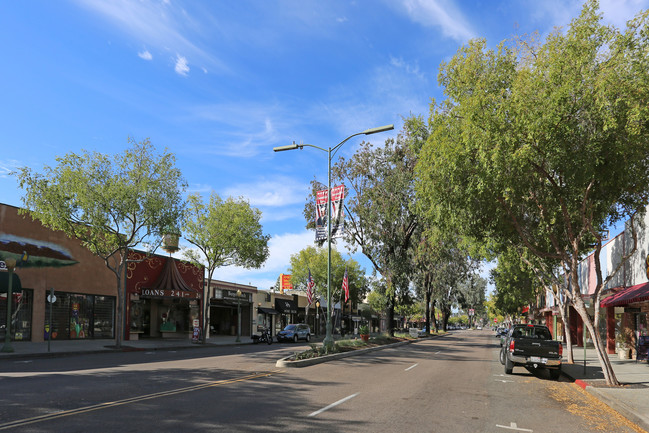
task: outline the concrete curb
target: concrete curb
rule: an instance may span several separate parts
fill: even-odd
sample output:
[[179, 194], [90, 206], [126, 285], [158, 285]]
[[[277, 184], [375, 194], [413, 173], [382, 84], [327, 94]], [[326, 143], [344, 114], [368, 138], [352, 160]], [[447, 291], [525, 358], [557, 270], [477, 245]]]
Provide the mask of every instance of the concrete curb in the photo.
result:
[[646, 419], [644, 419], [637, 414], [634, 410], [622, 402], [601, 392], [595, 387], [580, 379], [575, 379], [563, 371], [562, 374], [574, 382], [574, 384], [582, 388], [588, 393], [620, 414], [643, 429], [649, 432], [649, 424]]
[[281, 368], [298, 368], [305, 367], [339, 359], [363, 354], [382, 349], [401, 346], [406, 344], [410, 344], [414, 342], [421, 341], [431, 338], [436, 338], [444, 336], [442, 335], [432, 335], [428, 337], [416, 339], [383, 345], [350, 351], [301, 360], [293, 361], [289, 361], [290, 356], [281, 359], [276, 362], [276, 367]]

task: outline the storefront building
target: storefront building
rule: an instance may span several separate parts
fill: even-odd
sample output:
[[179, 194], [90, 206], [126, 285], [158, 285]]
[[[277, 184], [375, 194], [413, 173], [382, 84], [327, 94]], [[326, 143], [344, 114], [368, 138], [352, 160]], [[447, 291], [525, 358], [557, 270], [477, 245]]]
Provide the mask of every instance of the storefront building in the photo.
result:
[[209, 301], [209, 321], [210, 327], [208, 335], [213, 336], [224, 335], [237, 336], [238, 319], [240, 314], [241, 320], [241, 327], [240, 336], [250, 338], [253, 330], [252, 323], [253, 316], [252, 315], [253, 297], [257, 292], [257, 287], [222, 281], [218, 281], [213, 280], [210, 292], [212, 295]]
[[297, 304], [292, 295], [275, 293], [274, 296], [274, 308], [278, 313], [275, 323], [275, 331], [274, 335], [281, 330], [288, 324], [300, 323], [298, 316], [298, 309]]
[[142, 338], [192, 338], [194, 328], [202, 325], [203, 298], [202, 293], [204, 269], [187, 262], [160, 255], [150, 255], [137, 251], [130, 251], [126, 278], [127, 282], [128, 304], [126, 315], [128, 322], [126, 340], [136, 340]]
[[79, 241], [69, 238], [61, 232], [53, 231], [27, 216], [20, 215], [17, 207], [0, 204], [0, 338], [4, 339], [6, 326], [8, 275], [4, 262], [7, 257], [19, 258], [26, 253], [28, 258], [24, 265], [16, 268], [12, 282], [11, 317], [11, 338], [15, 341], [26, 341], [41, 342], [50, 338], [54, 340], [70, 339], [115, 338], [116, 296], [115, 276], [101, 260], [81, 245]]

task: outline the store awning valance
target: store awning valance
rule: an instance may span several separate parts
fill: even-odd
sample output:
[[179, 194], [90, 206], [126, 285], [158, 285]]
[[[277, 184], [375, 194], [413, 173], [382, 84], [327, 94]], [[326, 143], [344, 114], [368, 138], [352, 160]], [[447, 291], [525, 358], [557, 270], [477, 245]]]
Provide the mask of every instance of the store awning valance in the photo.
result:
[[296, 303], [292, 300], [279, 299], [275, 299], [275, 309], [284, 314], [297, 314], [297, 307]]
[[278, 313], [275, 309], [262, 307], [258, 307], [258, 310], [260, 313], [273, 315], [277, 315]]
[[[9, 272], [0, 272], [0, 292], [6, 293], [8, 290]], [[22, 289], [21, 282], [19, 277], [16, 273], [12, 273], [12, 293], [19, 293]], [[6, 294], [4, 297], [6, 298]]]
[[622, 289], [601, 301], [600, 305], [602, 308], [609, 307], [624, 306], [633, 303], [649, 301], [649, 283], [644, 283]]

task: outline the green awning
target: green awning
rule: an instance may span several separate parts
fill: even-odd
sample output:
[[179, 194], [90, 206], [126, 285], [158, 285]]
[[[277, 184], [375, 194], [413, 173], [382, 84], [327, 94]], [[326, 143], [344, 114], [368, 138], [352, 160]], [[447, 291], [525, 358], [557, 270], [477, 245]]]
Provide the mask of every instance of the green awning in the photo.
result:
[[[8, 289], [9, 276], [9, 272], [5, 271], [0, 271], [0, 292], [6, 293]], [[11, 275], [13, 276], [12, 281], [12, 292], [14, 293], [18, 292], [22, 290], [21, 282], [19, 276], [15, 272]]]

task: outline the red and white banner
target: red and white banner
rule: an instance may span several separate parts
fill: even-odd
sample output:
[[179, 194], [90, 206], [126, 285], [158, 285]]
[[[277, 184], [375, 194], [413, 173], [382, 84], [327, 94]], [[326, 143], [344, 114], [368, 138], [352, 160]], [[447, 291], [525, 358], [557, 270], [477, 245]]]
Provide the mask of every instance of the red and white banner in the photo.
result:
[[[344, 184], [331, 189], [331, 213], [332, 217], [331, 224], [331, 238], [342, 237], [344, 230], [344, 213], [343, 204], [345, 189]], [[317, 191], [316, 200], [316, 241], [327, 240], [327, 219], [328, 199], [327, 190]]]

